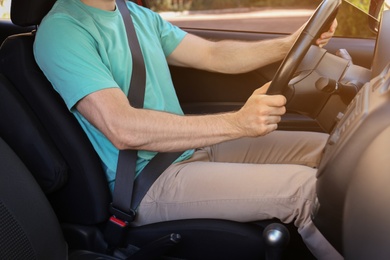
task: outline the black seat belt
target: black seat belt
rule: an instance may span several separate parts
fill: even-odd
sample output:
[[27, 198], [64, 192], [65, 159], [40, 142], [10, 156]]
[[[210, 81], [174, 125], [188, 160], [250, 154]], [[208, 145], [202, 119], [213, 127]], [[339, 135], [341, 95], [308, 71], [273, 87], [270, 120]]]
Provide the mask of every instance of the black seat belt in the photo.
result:
[[[135, 178], [135, 173], [137, 157], [137, 150], [120, 150], [119, 154], [115, 185], [113, 193], [113, 200], [110, 209], [112, 215], [111, 222], [120, 226], [120, 233], [111, 230], [107, 236], [108, 241], [112, 248], [119, 245], [129, 222], [133, 221], [136, 215], [136, 210], [149, 188], [165, 169], [175, 161], [183, 152], [167, 153], [158, 153], [141, 172], [137, 178]], [[130, 104], [136, 108], [143, 108], [146, 82], [146, 71], [143, 57], [129, 9], [126, 4], [127, 0], [116, 0], [117, 6], [123, 18], [126, 30], [129, 45], [132, 56], [133, 68], [132, 72], [128, 97]]]

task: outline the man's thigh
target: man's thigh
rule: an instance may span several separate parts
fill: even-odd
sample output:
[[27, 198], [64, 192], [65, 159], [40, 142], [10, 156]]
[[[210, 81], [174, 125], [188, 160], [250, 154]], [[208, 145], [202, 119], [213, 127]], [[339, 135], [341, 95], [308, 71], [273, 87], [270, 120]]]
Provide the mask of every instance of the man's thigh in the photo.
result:
[[195, 218], [209, 218], [226, 219], [245, 222], [273, 218], [277, 218], [285, 222], [292, 222], [295, 218], [296, 226], [301, 225], [308, 221], [309, 213], [315, 190], [315, 169], [305, 166], [288, 164], [284, 165], [211, 162], [207, 161], [208, 156], [205, 151], [198, 151], [192, 161], [175, 164], [168, 168], [153, 185], [141, 203], [135, 224], [139, 225], [168, 220]]
[[220, 162], [254, 163], [259, 164], [293, 164], [304, 165], [312, 167], [317, 167], [319, 163], [325, 146], [328, 139], [328, 134], [312, 132], [284, 131], [275, 131], [265, 136], [256, 138], [244, 138], [222, 143], [206, 148], [209, 154], [210, 161]]

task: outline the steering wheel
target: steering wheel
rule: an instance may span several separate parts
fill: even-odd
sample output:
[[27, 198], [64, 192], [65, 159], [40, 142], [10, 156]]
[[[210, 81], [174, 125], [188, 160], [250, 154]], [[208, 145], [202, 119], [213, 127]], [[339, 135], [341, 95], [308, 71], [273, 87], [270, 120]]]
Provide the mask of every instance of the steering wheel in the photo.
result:
[[300, 34], [287, 55], [278, 69], [266, 93], [270, 95], [277, 94], [281, 94], [285, 96], [288, 102], [294, 94], [294, 89], [290, 87], [288, 83], [292, 79], [293, 75], [312, 44], [324, 31], [328, 30], [331, 24], [335, 18], [339, 7], [342, 1], [343, 0], [324, 0], [317, 8]]

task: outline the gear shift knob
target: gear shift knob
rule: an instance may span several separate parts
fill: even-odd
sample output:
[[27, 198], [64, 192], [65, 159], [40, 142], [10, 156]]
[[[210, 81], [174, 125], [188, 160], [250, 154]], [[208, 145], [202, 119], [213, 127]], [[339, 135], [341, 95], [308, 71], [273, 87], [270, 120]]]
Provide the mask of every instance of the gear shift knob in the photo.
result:
[[290, 234], [288, 230], [283, 224], [277, 223], [272, 223], [265, 228], [263, 232], [263, 237], [266, 247], [266, 260], [282, 259], [282, 257], [283, 249], [288, 245], [290, 238]]

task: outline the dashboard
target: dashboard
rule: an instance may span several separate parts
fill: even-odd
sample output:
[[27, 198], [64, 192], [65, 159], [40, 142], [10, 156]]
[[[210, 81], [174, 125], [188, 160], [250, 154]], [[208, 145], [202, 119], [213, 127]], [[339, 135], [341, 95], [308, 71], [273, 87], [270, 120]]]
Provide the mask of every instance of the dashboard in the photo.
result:
[[317, 198], [312, 209], [312, 219], [316, 226], [336, 249], [348, 259], [387, 259], [390, 255], [390, 248], [386, 244], [390, 239], [390, 188], [390, 179], [389, 175], [390, 163], [390, 54], [389, 46], [390, 38], [388, 34], [390, 27], [390, 11], [385, 11], [380, 25], [372, 69], [372, 79], [364, 85], [349, 105], [344, 113], [338, 116], [339, 120], [330, 135], [317, 174]]

